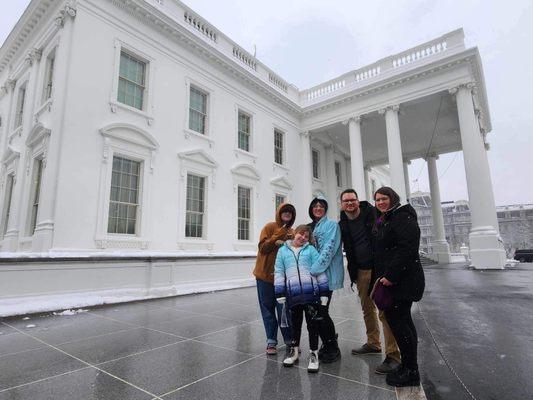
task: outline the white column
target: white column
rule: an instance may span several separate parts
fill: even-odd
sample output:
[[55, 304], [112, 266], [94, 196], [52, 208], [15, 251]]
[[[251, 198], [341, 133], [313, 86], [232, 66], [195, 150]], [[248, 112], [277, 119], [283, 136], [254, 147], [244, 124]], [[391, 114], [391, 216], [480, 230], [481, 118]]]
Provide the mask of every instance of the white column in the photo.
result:
[[300, 132], [301, 146], [302, 161], [301, 170], [301, 176], [300, 180], [301, 184], [301, 191], [302, 197], [300, 203], [300, 209], [307, 210], [308, 206], [312, 199], [313, 192], [312, 191], [312, 165], [311, 154], [310, 135], [309, 131]]
[[430, 155], [427, 159], [429, 181], [432, 206], [433, 232], [434, 239], [432, 243], [433, 253], [438, 263], [445, 264], [450, 263], [450, 252], [449, 245], [446, 240], [445, 233], [445, 229], [441, 202], [440, 189], [438, 179], [438, 175], [436, 163], [438, 156], [434, 155]]
[[48, 142], [43, 166], [41, 190], [37, 220], [32, 246], [32, 251], [44, 251], [53, 248], [53, 235], [58, 204], [56, 202], [62, 151], [62, 140], [66, 128], [68, 88], [71, 58], [72, 39], [76, 9], [68, 4], [63, 7], [56, 19], [56, 24], [62, 28], [60, 32], [60, 43], [56, 52], [56, 60], [54, 68], [54, 84], [53, 93], [54, 109], [57, 105], [51, 125], [52, 132]]
[[351, 163], [351, 158], [346, 155], [345, 154], [346, 176], [346, 182], [345, 186], [347, 187], [350, 185], [351, 185], [352, 180]]
[[472, 95], [473, 85], [467, 84], [451, 90], [450, 94], [456, 94], [457, 105], [466, 176], [471, 214], [472, 229], [469, 236], [470, 242], [470, 249], [471, 265], [476, 268], [485, 269], [501, 269], [505, 266], [506, 255], [498, 231], [497, 217], [488, 161], [484, 140], [478, 124], [474, 109]]
[[328, 214], [329, 218], [334, 219], [338, 219], [338, 205], [337, 192], [336, 177], [334, 169], [334, 148], [332, 144], [325, 145], [325, 158], [326, 180], [326, 186], [328, 206]]
[[358, 198], [361, 200], [367, 200], [367, 196], [364, 177], [364, 167], [362, 143], [361, 132], [361, 116], [360, 116], [350, 118], [342, 123], [349, 125], [348, 126], [349, 130], [349, 139], [351, 163], [351, 178], [352, 176], [351, 184], [352, 188], [358, 193]]
[[405, 160], [403, 164], [404, 172], [405, 185], [406, 195], [406, 199], [409, 200], [411, 199], [411, 194], [410, 183], [408, 167], [411, 163], [408, 159], [406, 162]]
[[367, 198], [372, 204], [373, 200], [373, 196], [372, 189], [370, 183], [370, 179], [369, 174], [370, 168], [369, 166], [365, 166], [364, 169], [364, 180], [365, 190], [367, 194]]
[[403, 159], [398, 115], [399, 111], [399, 106], [395, 105], [379, 111], [380, 114], [385, 114], [387, 138], [388, 156], [391, 179], [391, 186], [398, 194], [402, 203], [406, 202], [405, 180], [404, 175]]

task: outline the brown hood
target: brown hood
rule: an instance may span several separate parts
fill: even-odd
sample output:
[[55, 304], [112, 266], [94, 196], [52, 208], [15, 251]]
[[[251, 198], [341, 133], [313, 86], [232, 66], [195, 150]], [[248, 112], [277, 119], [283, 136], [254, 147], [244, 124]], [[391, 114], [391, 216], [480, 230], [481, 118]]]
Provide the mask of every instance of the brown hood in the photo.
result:
[[281, 203], [278, 207], [276, 211], [276, 214], [275, 219], [277, 224], [280, 228], [283, 224], [281, 218], [282, 211], [289, 211], [292, 213], [292, 217], [290, 221], [287, 226], [287, 228], [290, 228], [294, 224], [296, 216], [296, 212], [295, 208], [292, 204], [288, 203]]

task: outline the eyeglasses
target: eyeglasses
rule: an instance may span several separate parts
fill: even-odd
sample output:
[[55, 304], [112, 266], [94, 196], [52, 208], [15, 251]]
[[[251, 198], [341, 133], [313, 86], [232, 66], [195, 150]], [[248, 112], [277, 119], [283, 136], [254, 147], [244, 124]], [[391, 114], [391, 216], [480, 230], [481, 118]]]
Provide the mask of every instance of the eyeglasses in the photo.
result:
[[346, 199], [341, 201], [344, 203], [354, 203], [358, 202], [358, 199]]

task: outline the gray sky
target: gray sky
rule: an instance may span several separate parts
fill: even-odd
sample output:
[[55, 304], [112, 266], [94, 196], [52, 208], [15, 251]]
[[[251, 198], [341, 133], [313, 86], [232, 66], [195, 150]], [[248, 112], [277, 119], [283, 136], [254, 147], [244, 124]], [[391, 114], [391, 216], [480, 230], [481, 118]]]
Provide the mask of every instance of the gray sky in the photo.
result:
[[[521, 203], [533, 203], [533, 182], [529, 162], [533, 154], [533, 119], [531, 115], [533, 84], [533, 57], [531, 52], [533, 40], [533, 0], [515, 0], [508, 2], [489, 0], [388, 0], [361, 1], [357, 0], [271, 0], [267, 2], [259, 0], [184, 0], [187, 4], [224, 33], [251, 52], [256, 44], [258, 58], [288, 81], [303, 89], [437, 37], [460, 27], [464, 28], [467, 47], [478, 46], [483, 62], [493, 129], [488, 138], [491, 145], [489, 157], [496, 201], [497, 205]], [[463, 159], [461, 152], [442, 156], [438, 161], [442, 200], [467, 199]], [[0, 42], [3, 42], [30, 0], [3, 1], [0, 17]], [[415, 160], [409, 168], [412, 190], [429, 191], [426, 162]]]

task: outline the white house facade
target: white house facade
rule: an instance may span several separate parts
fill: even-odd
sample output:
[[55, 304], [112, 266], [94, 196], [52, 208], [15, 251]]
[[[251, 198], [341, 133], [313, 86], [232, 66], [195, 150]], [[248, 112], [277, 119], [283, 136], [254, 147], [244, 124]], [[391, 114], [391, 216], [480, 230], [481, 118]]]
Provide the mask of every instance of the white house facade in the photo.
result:
[[[472, 265], [481, 268], [502, 268], [505, 258], [499, 235], [488, 161], [486, 134], [492, 129], [478, 48], [465, 48], [462, 29], [303, 91], [290, 84], [178, 0], [33, 0], [0, 50], [1, 251], [10, 253], [47, 252], [205, 252], [210, 253], [254, 251], [261, 227], [273, 217], [276, 203], [292, 201], [298, 210], [297, 222], [308, 222], [307, 207], [313, 195], [322, 194], [331, 202], [330, 216], [338, 215], [338, 195], [345, 187], [355, 187], [361, 199], [368, 199], [377, 187], [391, 184], [404, 201], [410, 196], [406, 164], [413, 159], [424, 157], [428, 160], [432, 198], [441, 203], [434, 159], [443, 153], [463, 150], [472, 218], [470, 238]], [[434, 250], [445, 263], [449, 249], [437, 217]]]

